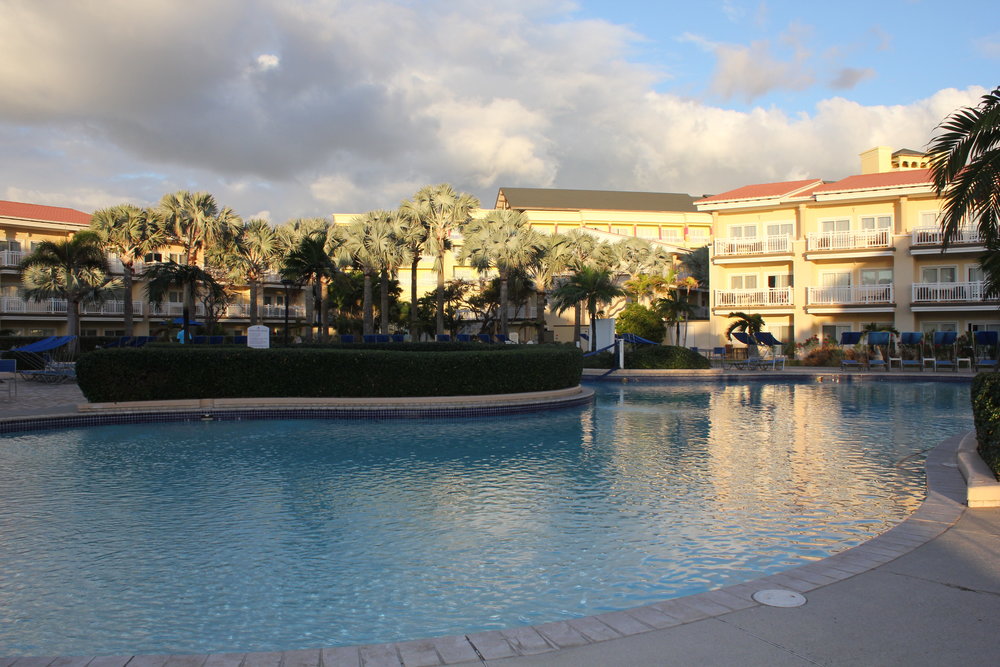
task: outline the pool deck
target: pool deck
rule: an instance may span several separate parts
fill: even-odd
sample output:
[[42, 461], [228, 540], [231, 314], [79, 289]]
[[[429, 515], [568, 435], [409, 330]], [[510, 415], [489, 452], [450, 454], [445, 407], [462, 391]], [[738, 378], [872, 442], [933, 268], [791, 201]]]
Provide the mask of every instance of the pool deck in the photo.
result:
[[[928, 498], [912, 516], [883, 535], [834, 556], [751, 582], [621, 612], [509, 630], [379, 645], [285, 652], [214, 655], [0, 658], [0, 667], [160, 667], [164, 665], [182, 667], [330, 667], [342, 665], [573, 665], [879, 665], [996, 664], [1000, 644], [995, 625], [1000, 616], [1000, 509], [968, 509], [964, 504], [966, 486], [954, 460], [961, 434], [955, 434], [927, 456]], [[19, 384], [19, 394], [13, 401], [0, 394], [0, 418], [74, 414], [83, 399], [76, 385]], [[835, 369], [790, 369], [777, 373], [726, 373], [735, 377], [811, 377], [827, 381], [883, 379], [887, 374], [843, 373]], [[802, 607], [782, 608], [763, 605], [752, 599], [755, 592], [771, 589], [799, 592], [808, 600]], [[933, 372], [905, 374], [909, 379], [957, 379], [971, 375]], [[637, 371], [614, 374], [635, 381], [663, 373]], [[719, 372], [686, 375], [718, 377]], [[669, 377], [685, 376], [685, 372], [670, 372]]]

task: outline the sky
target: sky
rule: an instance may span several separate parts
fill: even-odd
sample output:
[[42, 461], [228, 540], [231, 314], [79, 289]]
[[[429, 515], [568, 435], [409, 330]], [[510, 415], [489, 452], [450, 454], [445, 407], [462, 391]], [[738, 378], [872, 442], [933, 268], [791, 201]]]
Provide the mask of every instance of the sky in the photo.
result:
[[991, 0], [879, 0], [812, 3], [777, 1], [507, 0], [499, 3], [459, 0], [0, 0], [0, 199], [93, 210], [126, 202], [148, 207], [177, 190], [207, 191], [245, 218], [262, 217], [276, 224], [292, 218], [393, 208], [425, 185], [447, 182], [493, 207], [499, 187], [574, 188], [712, 194], [749, 184], [807, 178], [837, 179], [859, 172], [859, 153], [877, 145], [921, 150], [943, 118], [1000, 85], [1000, 9]]

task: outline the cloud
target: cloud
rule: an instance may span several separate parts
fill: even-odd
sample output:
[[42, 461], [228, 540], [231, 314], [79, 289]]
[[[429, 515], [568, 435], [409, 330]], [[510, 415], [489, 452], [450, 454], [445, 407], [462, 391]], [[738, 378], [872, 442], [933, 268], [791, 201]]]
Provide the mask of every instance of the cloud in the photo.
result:
[[831, 87], [838, 90], [844, 90], [853, 88], [862, 81], [875, 77], [875, 71], [870, 68], [857, 68], [845, 67], [840, 70], [830, 84]]
[[1000, 59], [1000, 35], [995, 34], [986, 36], [974, 40], [973, 44], [977, 53], [986, 58], [995, 59]]
[[[857, 170], [857, 153], [877, 144], [919, 149], [944, 115], [960, 106], [976, 103], [983, 89], [949, 90], [902, 107], [866, 107], [839, 97], [823, 101], [811, 113], [790, 115], [776, 109], [730, 110], [661, 90], [658, 71], [627, 59], [639, 35], [603, 20], [575, 20], [573, 5], [562, 0], [524, 0], [494, 4], [463, 0], [315, 0], [306, 4], [267, 0], [213, 0], [199, 4], [199, 20], [172, 0], [81, 2], [5, 0], [0, 33], [0, 177], [6, 197], [91, 210], [125, 201], [152, 205], [167, 191], [207, 190], [246, 217], [268, 211], [274, 221], [396, 206], [425, 184], [448, 182], [491, 205], [500, 186], [711, 192], [755, 182], [799, 176], [837, 177]], [[796, 90], [813, 84], [807, 27], [792, 25], [780, 39], [744, 45], [719, 44], [691, 34], [686, 38], [717, 58], [714, 94], [751, 100], [774, 90]], [[844, 69], [838, 75], [846, 85], [869, 75]]]

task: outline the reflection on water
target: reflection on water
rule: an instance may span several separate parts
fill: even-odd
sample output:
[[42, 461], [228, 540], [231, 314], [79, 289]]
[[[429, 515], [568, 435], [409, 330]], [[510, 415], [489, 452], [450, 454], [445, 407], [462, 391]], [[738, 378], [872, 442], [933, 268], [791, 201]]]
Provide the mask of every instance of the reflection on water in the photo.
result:
[[543, 414], [491, 419], [371, 422], [288, 421], [117, 426], [0, 438], [0, 653], [13, 655], [274, 650], [404, 639], [549, 621], [618, 609], [750, 579], [854, 545], [906, 516], [922, 500], [922, 458], [909, 455], [972, 426], [967, 385], [874, 383], [870, 384], [600, 385], [594, 405]]

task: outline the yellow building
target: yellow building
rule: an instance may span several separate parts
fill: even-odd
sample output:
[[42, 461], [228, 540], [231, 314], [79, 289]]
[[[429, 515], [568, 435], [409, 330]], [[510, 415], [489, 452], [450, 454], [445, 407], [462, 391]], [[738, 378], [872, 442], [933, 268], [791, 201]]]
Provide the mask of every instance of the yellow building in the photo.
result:
[[944, 250], [939, 222], [942, 200], [936, 196], [924, 153], [878, 147], [861, 154], [861, 173], [833, 182], [812, 179], [751, 185], [701, 199], [694, 206], [712, 216], [715, 234], [711, 252], [711, 332], [714, 344], [722, 344], [730, 313], [737, 311], [762, 314], [769, 330], [781, 341], [801, 341], [815, 334], [838, 338], [843, 331], [859, 331], [869, 323], [890, 324], [900, 331], [961, 331], [1000, 328], [997, 302], [983, 300], [983, 275], [977, 261], [984, 249], [976, 229], [970, 225]]

